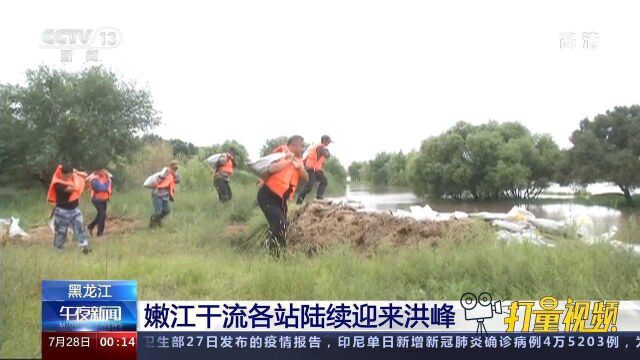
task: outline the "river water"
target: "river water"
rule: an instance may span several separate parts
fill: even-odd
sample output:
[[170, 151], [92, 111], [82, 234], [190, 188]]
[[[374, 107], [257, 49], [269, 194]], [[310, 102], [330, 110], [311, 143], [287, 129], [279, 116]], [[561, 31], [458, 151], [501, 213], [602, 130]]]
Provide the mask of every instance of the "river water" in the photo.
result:
[[438, 199], [420, 199], [407, 189], [389, 187], [379, 188], [364, 184], [348, 184], [345, 197], [350, 200], [361, 202], [367, 209], [386, 210], [407, 209], [413, 205], [423, 205], [427, 204], [434, 210], [441, 212], [463, 211], [468, 213], [485, 211], [494, 212], [507, 212], [515, 205], [521, 206], [534, 213], [537, 217], [558, 220], [564, 220], [574, 216], [586, 215], [593, 219], [596, 232], [600, 233], [608, 231], [611, 226], [621, 227], [622, 223], [630, 216], [638, 216], [613, 208], [604, 206], [580, 204], [572, 201], [573, 196], [568, 193], [564, 194], [560, 191], [556, 191], [552, 194], [548, 194], [531, 203], [525, 203], [505, 200], [501, 201], [482, 201]]

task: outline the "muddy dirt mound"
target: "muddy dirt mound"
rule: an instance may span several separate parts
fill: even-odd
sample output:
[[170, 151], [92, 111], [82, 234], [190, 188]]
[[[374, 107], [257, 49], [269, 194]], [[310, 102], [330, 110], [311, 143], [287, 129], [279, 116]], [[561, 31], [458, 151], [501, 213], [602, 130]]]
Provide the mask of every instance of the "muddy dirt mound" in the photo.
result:
[[422, 222], [407, 218], [401, 218], [385, 213], [372, 213], [360, 212], [350, 207], [341, 206], [319, 202], [313, 202], [305, 205], [293, 215], [288, 235], [288, 246], [294, 249], [313, 251], [335, 244], [349, 244], [358, 249], [371, 249], [383, 244], [389, 244], [395, 246], [411, 246], [419, 244], [435, 245], [440, 242], [444, 233], [448, 227], [466, 224], [466, 220], [455, 220], [447, 222]]
[[[143, 225], [141, 221], [136, 219], [120, 217], [108, 217], [106, 223], [105, 232], [101, 238], [95, 237], [95, 229], [93, 239], [98, 239], [107, 238], [111, 235], [126, 233], [134, 231], [141, 227]], [[7, 240], [7, 243], [14, 244], [52, 243], [54, 234], [48, 222], [48, 224], [25, 230], [31, 236], [24, 238]], [[72, 240], [73, 234], [70, 227], [67, 236], [67, 241]]]

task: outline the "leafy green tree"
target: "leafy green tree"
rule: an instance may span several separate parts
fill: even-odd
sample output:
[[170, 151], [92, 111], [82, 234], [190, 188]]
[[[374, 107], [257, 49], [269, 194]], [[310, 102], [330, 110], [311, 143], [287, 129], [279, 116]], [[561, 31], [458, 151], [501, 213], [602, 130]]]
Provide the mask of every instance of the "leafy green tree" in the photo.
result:
[[386, 164], [391, 160], [391, 154], [383, 152], [376, 154], [375, 158], [369, 161], [370, 171], [370, 179], [373, 185], [388, 185], [390, 177]]
[[196, 155], [198, 150], [194, 144], [178, 139], [171, 139], [169, 141], [172, 146], [173, 150], [173, 155], [177, 157], [177, 156], [181, 156], [188, 159]]
[[342, 165], [338, 158], [332, 155], [324, 164], [324, 170], [326, 174], [331, 175], [334, 180], [341, 184], [346, 184], [347, 173], [345, 169]]
[[4, 181], [20, 181], [29, 178], [37, 179], [43, 185], [47, 185], [57, 164], [67, 162], [78, 168], [90, 170], [129, 160], [142, 144], [136, 136], [157, 126], [161, 120], [153, 105], [150, 93], [146, 90], [138, 88], [135, 83], [122, 81], [113, 73], [100, 67], [89, 68], [77, 73], [55, 70], [43, 66], [26, 72], [26, 84], [22, 86], [4, 85], [0, 87], [0, 149], [0, 168], [7, 172]]
[[633, 205], [632, 190], [640, 185], [640, 105], [634, 105], [629, 107], [623, 106], [614, 108], [596, 116], [593, 120], [585, 119], [581, 122], [578, 130], [574, 131], [570, 139], [573, 145], [568, 154], [573, 179], [582, 184], [600, 181], [612, 182], [618, 186], [629, 204]]
[[561, 158], [561, 151], [548, 135], [532, 135], [525, 127], [518, 123], [499, 123], [492, 121], [485, 124], [476, 126], [460, 122], [443, 134], [423, 141], [419, 152], [408, 161], [406, 177], [416, 193], [455, 198], [494, 199], [504, 198], [527, 199], [537, 197], [540, 193], [555, 178], [557, 164]]
[[365, 165], [365, 163], [364, 162], [360, 162], [354, 161], [349, 166], [347, 172], [352, 182], [359, 182], [363, 180], [365, 180], [363, 176], [363, 169]]

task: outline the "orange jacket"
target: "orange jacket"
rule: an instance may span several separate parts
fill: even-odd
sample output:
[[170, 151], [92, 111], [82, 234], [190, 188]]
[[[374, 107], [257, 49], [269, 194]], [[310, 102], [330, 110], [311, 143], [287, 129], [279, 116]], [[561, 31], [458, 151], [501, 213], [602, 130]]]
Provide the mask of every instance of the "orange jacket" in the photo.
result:
[[233, 157], [231, 154], [227, 154], [227, 158], [226, 162], [219, 167], [218, 171], [221, 172], [227, 173], [229, 175], [233, 174], [234, 168], [233, 161]]
[[[111, 178], [106, 175], [99, 175], [94, 173], [88, 178], [91, 197], [103, 201], [108, 201], [112, 193], [112, 189]], [[106, 192], [102, 191], [95, 191], [93, 188], [93, 180], [96, 179], [102, 183], [109, 181], [108, 189]]]
[[[292, 199], [299, 181], [299, 173], [293, 164], [290, 164], [277, 172], [269, 175], [264, 184], [272, 191], [283, 198], [287, 190], [291, 189], [289, 199]], [[279, 145], [274, 151], [274, 153], [283, 152], [288, 153], [290, 151], [286, 145]]]
[[169, 189], [169, 192], [172, 198], [173, 198], [175, 190], [175, 184], [176, 186], [175, 178], [172, 172], [169, 171], [168, 173], [163, 180], [156, 185], [156, 189], [167, 188]]
[[47, 198], [48, 202], [53, 203], [57, 203], [57, 195], [55, 189], [55, 184], [63, 184], [67, 186], [73, 186], [77, 189], [69, 195], [69, 202], [74, 201], [79, 199], [83, 190], [85, 186], [85, 178], [78, 174], [74, 173], [69, 180], [64, 180], [62, 177], [62, 166], [59, 164], [56, 170], [53, 175], [51, 183], [48, 190], [48, 194]]
[[326, 158], [325, 156], [321, 156], [318, 158], [317, 152], [320, 147], [324, 148], [326, 146], [322, 144], [317, 144], [311, 148], [304, 163], [306, 168], [309, 168], [317, 171], [322, 170], [323, 166], [325, 162]]

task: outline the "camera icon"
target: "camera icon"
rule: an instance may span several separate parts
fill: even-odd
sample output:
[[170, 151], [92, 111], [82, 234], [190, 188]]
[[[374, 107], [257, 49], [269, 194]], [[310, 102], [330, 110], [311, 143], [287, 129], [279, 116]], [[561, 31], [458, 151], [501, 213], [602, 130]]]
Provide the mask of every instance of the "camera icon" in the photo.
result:
[[476, 320], [478, 324], [476, 330], [476, 334], [488, 334], [484, 324], [484, 320], [493, 318], [494, 314], [502, 314], [502, 302], [499, 300], [494, 302], [490, 294], [486, 292], [480, 293], [479, 296], [469, 292], [462, 295], [460, 302], [461, 305], [465, 311], [465, 320]]

